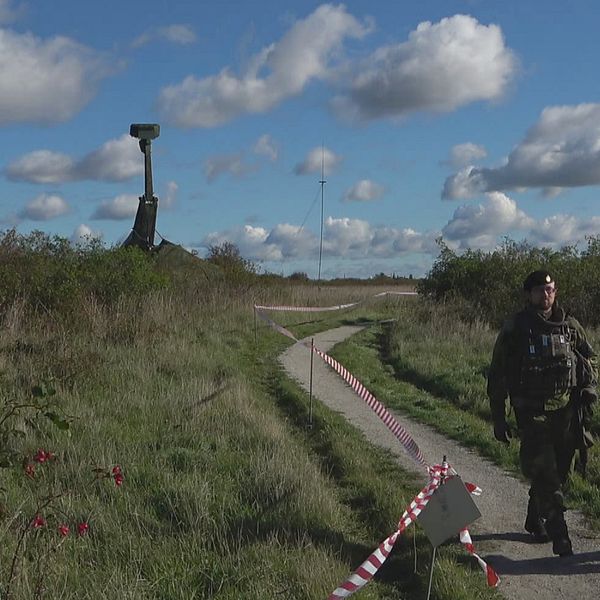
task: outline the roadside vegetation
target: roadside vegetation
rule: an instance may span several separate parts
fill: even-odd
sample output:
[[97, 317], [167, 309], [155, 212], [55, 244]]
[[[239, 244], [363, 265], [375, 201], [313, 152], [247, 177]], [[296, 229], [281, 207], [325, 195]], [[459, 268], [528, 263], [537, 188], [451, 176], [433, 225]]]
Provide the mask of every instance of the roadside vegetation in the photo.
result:
[[456, 253], [439, 240], [440, 253], [427, 276], [418, 283], [418, 292], [438, 303], [452, 304], [456, 317], [469, 322], [480, 320], [498, 327], [506, 315], [522, 306], [522, 282], [529, 272], [543, 267], [550, 271], [556, 280], [560, 299], [564, 307], [588, 327], [600, 326], [600, 236], [589, 236], [584, 249], [570, 246], [555, 250], [506, 239], [499, 249], [489, 252], [470, 249], [462, 253]]
[[[326, 598], [396, 526], [402, 511], [422, 485], [402, 471], [385, 453], [372, 448], [341, 418], [324, 407], [315, 406], [313, 428], [307, 429], [308, 397], [285, 377], [275, 359], [290, 340], [253, 321], [252, 304], [328, 305], [368, 298], [382, 288], [368, 286], [319, 289], [309, 283], [259, 276], [247, 268], [231, 271], [217, 260], [201, 261], [173, 246], [151, 258], [134, 249], [104, 249], [95, 245], [73, 248], [66, 241], [37, 234], [23, 237], [9, 231], [0, 242], [0, 599], [235, 599]], [[425, 597], [431, 548], [423, 534], [415, 527], [404, 535], [376, 580], [354, 597], [375, 600]], [[458, 544], [447, 544], [438, 553], [432, 598], [442, 600], [498, 597], [486, 584], [478, 567]], [[287, 314], [277, 320], [300, 336], [331, 327], [344, 320], [372, 323], [400, 310], [405, 300], [389, 298], [328, 320], [319, 315]]]

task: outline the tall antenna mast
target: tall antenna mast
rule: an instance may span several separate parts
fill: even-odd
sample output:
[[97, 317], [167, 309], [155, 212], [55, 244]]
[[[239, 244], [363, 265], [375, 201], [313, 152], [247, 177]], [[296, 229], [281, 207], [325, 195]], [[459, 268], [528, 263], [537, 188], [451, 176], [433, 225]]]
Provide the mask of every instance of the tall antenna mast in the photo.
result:
[[322, 248], [323, 242], [323, 231], [324, 209], [324, 184], [327, 182], [324, 178], [324, 146], [322, 143], [322, 155], [321, 176], [321, 180], [318, 182], [321, 186], [321, 212], [320, 235], [319, 262], [318, 267], [318, 280], [320, 283], [321, 277]]

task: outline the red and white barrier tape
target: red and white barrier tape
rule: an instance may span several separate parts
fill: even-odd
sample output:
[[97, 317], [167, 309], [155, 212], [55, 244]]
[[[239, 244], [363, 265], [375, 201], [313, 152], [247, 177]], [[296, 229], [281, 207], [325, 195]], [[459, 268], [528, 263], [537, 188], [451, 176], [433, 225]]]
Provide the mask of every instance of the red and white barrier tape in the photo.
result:
[[[280, 333], [290, 338], [296, 342], [298, 342], [297, 338], [287, 329], [278, 324], [265, 315], [261, 310], [255, 310], [255, 314], [257, 315], [274, 329]], [[257, 308], [255, 305], [255, 309]]]
[[377, 400], [361, 382], [344, 367], [340, 363], [324, 352], [313, 346], [314, 352], [317, 354], [341, 376], [356, 393], [377, 415], [400, 442], [411, 458], [421, 465], [427, 468], [428, 466], [421, 451], [415, 441], [410, 435], [395, 419], [381, 402]]
[[488, 586], [495, 587], [499, 584], [500, 580], [498, 575], [491, 566], [488, 565], [475, 551], [469, 531], [466, 528], [460, 531], [460, 540], [468, 552], [477, 559], [478, 563], [486, 575]]
[[418, 292], [410, 291], [385, 291], [374, 295], [374, 297], [378, 297], [386, 295], [400, 295], [413, 296], [418, 295]]
[[351, 576], [330, 594], [327, 600], [337, 600], [348, 597], [363, 587], [369, 582], [385, 561], [391, 552], [399, 535], [399, 531], [396, 532], [384, 540], [378, 547], [361, 565]]
[[[314, 346], [308, 346], [338, 373], [381, 419], [400, 442], [411, 457], [422, 466], [427, 468], [430, 478], [429, 482], [413, 500], [403, 514], [399, 522], [397, 531], [382, 542], [378, 547], [346, 581], [329, 596], [328, 600], [338, 600], [347, 598], [368, 583], [388, 557], [399, 535], [415, 520], [448, 473], [455, 476], [457, 472], [446, 463], [429, 467], [415, 441], [387, 410], [363, 385], [358, 379], [334, 359]], [[495, 588], [500, 582], [499, 576], [475, 551], [468, 529], [464, 528], [460, 533], [460, 540], [471, 555], [475, 557], [486, 576], [488, 585]], [[279, 325], [262, 313], [261, 307], [255, 306], [255, 313], [276, 330], [297, 342], [297, 338], [288, 330]], [[467, 489], [472, 495], [480, 495], [482, 490], [474, 483], [464, 482]]]
[[482, 489], [478, 486], [472, 483], [466, 482], [464, 482], [465, 486], [466, 487], [468, 492], [475, 496], [477, 496], [481, 495], [482, 491]]
[[[322, 312], [342, 310], [360, 305], [365, 302], [364, 300], [351, 303], [324, 307], [316, 307], [280, 305], [254, 305], [254, 309], [258, 311], [276, 311], [299, 312]], [[376, 298], [388, 295], [413, 296], [418, 295], [417, 292], [409, 291], [385, 291], [372, 295]]]
[[[430, 481], [413, 500], [402, 515], [396, 531], [382, 542], [372, 554], [329, 596], [327, 600], [341, 600], [349, 597], [368, 583], [387, 559], [392, 550], [397, 539], [408, 526], [413, 523], [424, 508], [435, 491], [441, 484], [449, 470], [448, 464], [433, 466], [430, 470]], [[468, 529], [464, 528], [460, 533], [460, 540], [465, 546], [468, 552], [476, 558], [479, 564], [486, 574], [487, 582], [490, 587], [495, 587], [499, 584], [500, 580], [497, 574], [480, 556], [475, 553]]]
[[[397, 532], [386, 538], [361, 566], [335, 591], [330, 595], [329, 600], [336, 600], [348, 597], [367, 583], [373, 576], [387, 558], [393, 547], [398, 535], [415, 520], [450, 469], [453, 475], [457, 473], [446, 465], [429, 467], [430, 482], [415, 498], [411, 503], [400, 520]], [[402, 427], [379, 401], [346, 369], [331, 357], [317, 348], [313, 346], [314, 351], [339, 374], [383, 421], [396, 437], [411, 457], [420, 464], [427, 467], [427, 464], [417, 444], [407, 431]], [[496, 587], [500, 580], [496, 573], [475, 551], [467, 527], [460, 532], [460, 538], [469, 553], [474, 556], [486, 574], [488, 586]], [[472, 495], [480, 495], [482, 490], [475, 484], [464, 482], [467, 489]]]
[[342, 310], [359, 305], [362, 302], [356, 302], [352, 303], [325, 307], [301, 307], [281, 305], [269, 306], [256, 305], [253, 307], [257, 310], [286, 311], [293, 312], [321, 312]]
[[391, 552], [397, 539], [402, 533], [418, 516], [442, 481], [443, 476], [447, 471], [447, 466], [436, 465], [430, 469], [430, 479], [428, 483], [413, 500], [404, 512], [398, 524], [397, 530], [382, 542], [378, 547], [361, 565], [357, 570], [329, 595], [328, 600], [338, 600], [347, 598], [363, 587], [369, 582], [385, 561]]

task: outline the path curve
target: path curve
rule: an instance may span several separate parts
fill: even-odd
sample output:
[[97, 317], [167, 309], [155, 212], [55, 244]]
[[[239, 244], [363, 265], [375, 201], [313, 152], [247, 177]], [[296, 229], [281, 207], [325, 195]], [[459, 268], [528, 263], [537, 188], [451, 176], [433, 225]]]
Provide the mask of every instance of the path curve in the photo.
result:
[[[482, 516], [470, 529], [477, 552], [499, 573], [501, 580], [499, 591], [507, 598], [513, 600], [590, 600], [600, 596], [600, 534], [589, 530], [581, 513], [568, 510], [567, 520], [575, 554], [571, 557], [560, 558], [552, 555], [551, 544], [532, 544], [523, 528], [527, 499], [527, 487], [517, 479], [478, 455], [420, 423], [399, 412], [390, 411], [412, 436], [419, 446], [428, 464], [437, 464], [444, 454], [464, 480], [475, 483], [483, 489], [483, 494], [475, 499]], [[360, 430], [370, 442], [390, 451], [404, 468], [419, 473], [426, 480], [423, 471], [408, 455], [398, 441], [383, 423], [337, 374], [316, 356], [313, 363], [313, 397], [345, 416], [347, 420]], [[304, 339], [290, 347], [279, 358], [288, 375], [309, 391], [310, 351], [303, 343]], [[361, 327], [345, 326], [313, 335], [314, 345], [326, 353], [336, 344], [361, 330]]]

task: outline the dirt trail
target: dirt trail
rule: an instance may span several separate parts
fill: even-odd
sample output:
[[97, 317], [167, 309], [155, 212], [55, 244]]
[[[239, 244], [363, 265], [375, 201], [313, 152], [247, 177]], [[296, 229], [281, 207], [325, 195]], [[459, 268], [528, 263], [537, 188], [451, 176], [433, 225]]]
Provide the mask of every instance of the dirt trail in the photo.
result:
[[[394, 412], [395, 417], [408, 431], [420, 447], [428, 464], [437, 464], [444, 454], [464, 480], [475, 483], [483, 489], [483, 494], [475, 500], [483, 516], [470, 528], [477, 552], [499, 573], [501, 580], [499, 591], [507, 598], [517, 600], [550, 599], [554, 600], [569, 599], [587, 600], [600, 597], [600, 534], [587, 529], [583, 516], [578, 511], [568, 511], [567, 520], [575, 554], [571, 557], [561, 558], [552, 555], [551, 543], [533, 545], [523, 527], [527, 498], [527, 486], [501, 469], [423, 424], [419, 423], [400, 413]], [[313, 371], [313, 396], [332, 409], [341, 413], [373, 443], [389, 450], [403, 467], [423, 474], [382, 422], [336, 373], [315, 356]], [[309, 384], [310, 352], [302, 343], [297, 343], [282, 354], [280, 360], [289, 375], [308, 391]], [[345, 326], [312, 336], [317, 347], [326, 352], [339, 342], [362, 328]]]

